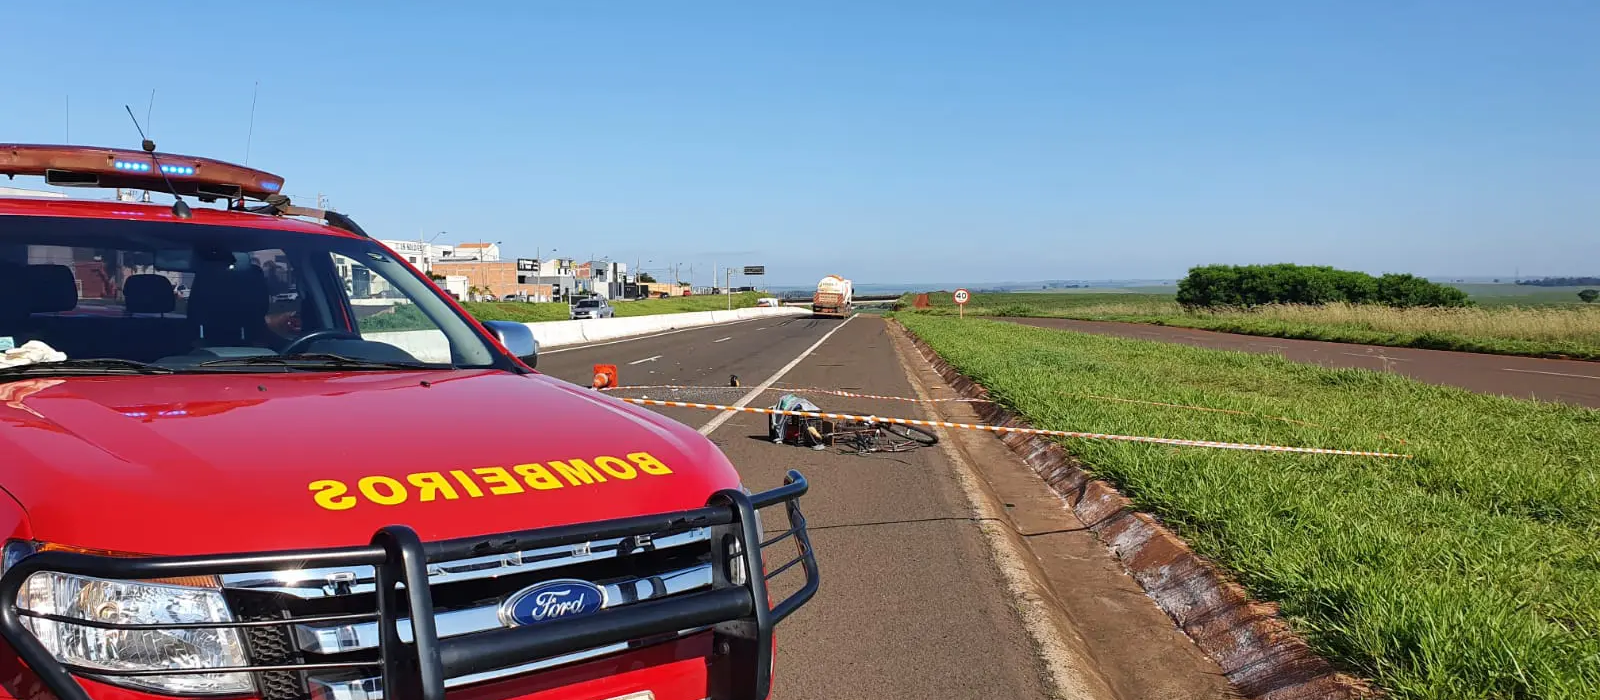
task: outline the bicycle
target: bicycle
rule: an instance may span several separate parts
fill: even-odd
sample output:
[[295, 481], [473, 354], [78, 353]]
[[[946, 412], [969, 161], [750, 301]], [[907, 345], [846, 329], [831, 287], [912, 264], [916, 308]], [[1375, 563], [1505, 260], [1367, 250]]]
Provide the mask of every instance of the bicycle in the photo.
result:
[[824, 434], [813, 425], [804, 426], [818, 442], [842, 447], [845, 452], [859, 455], [877, 452], [903, 452], [937, 444], [939, 438], [931, 431], [915, 426], [896, 423], [882, 422], [864, 414], [846, 413], [845, 415], [860, 416], [860, 419], [821, 423], [829, 430]]

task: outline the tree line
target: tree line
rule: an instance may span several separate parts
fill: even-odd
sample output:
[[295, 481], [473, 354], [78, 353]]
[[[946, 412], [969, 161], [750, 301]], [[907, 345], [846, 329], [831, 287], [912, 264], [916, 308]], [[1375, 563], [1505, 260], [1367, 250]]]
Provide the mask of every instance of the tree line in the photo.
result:
[[1387, 274], [1377, 277], [1361, 272], [1341, 270], [1326, 266], [1305, 266], [1290, 264], [1267, 265], [1210, 265], [1193, 267], [1178, 284], [1177, 301], [1186, 307], [1250, 307], [1271, 304], [1294, 304], [1317, 305], [1332, 303], [1374, 304], [1401, 307], [1432, 306], [1455, 307], [1470, 305], [1467, 294], [1458, 288], [1440, 284], [1409, 274]]
[[1600, 277], [1554, 277], [1529, 280], [1520, 280], [1516, 282], [1517, 285], [1547, 287], [1584, 286], [1600, 285]]

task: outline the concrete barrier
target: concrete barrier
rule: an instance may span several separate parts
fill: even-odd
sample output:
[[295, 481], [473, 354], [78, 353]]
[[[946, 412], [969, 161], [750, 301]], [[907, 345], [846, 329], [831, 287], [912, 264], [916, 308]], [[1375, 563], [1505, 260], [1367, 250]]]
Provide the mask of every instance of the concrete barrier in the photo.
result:
[[364, 338], [389, 344], [402, 349], [420, 361], [427, 362], [449, 363], [451, 359], [449, 343], [442, 331], [434, 330], [410, 331], [375, 333], [364, 334]]
[[[557, 347], [585, 342], [597, 342], [621, 338], [765, 317], [794, 317], [808, 314], [809, 310], [786, 307], [763, 307], [718, 311], [682, 313], [575, 321], [544, 322], [527, 324], [534, 332], [542, 347]], [[547, 334], [542, 328], [558, 324], [580, 324], [580, 339], [573, 339], [568, 331]]]
[[567, 320], [524, 324], [532, 330], [535, 338], [542, 346], [555, 346], [577, 344], [587, 341], [584, 324], [590, 323], [586, 320]]
[[[763, 307], [723, 311], [693, 312], [617, 318], [540, 322], [527, 324], [542, 349], [619, 339], [634, 336], [767, 317], [807, 315], [810, 311], [788, 307]], [[431, 362], [448, 362], [450, 358], [448, 343], [442, 332], [433, 330], [371, 333], [363, 334], [366, 339], [390, 344], [407, 351], [420, 360]]]

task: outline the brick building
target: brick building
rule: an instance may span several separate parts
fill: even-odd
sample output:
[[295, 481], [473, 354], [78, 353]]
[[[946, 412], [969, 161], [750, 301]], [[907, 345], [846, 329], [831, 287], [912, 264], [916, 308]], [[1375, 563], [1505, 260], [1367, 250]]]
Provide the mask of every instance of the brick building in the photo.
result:
[[482, 293], [490, 295], [498, 299], [508, 295], [525, 295], [538, 298], [548, 298], [552, 293], [552, 284], [521, 283], [516, 262], [441, 262], [433, 263], [432, 273], [443, 276], [466, 276], [468, 288], [475, 287]]

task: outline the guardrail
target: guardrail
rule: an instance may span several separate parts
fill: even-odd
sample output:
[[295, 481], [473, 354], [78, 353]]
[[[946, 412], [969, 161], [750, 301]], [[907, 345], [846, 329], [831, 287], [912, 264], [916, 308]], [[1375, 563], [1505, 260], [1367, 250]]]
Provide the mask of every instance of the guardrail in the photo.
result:
[[[807, 315], [810, 309], [794, 307], [754, 307], [742, 309], [664, 314], [642, 316], [526, 323], [543, 349], [593, 342], [766, 317]], [[387, 343], [403, 349], [424, 362], [448, 362], [450, 358], [448, 341], [439, 330], [383, 332], [363, 334], [366, 339]]]

